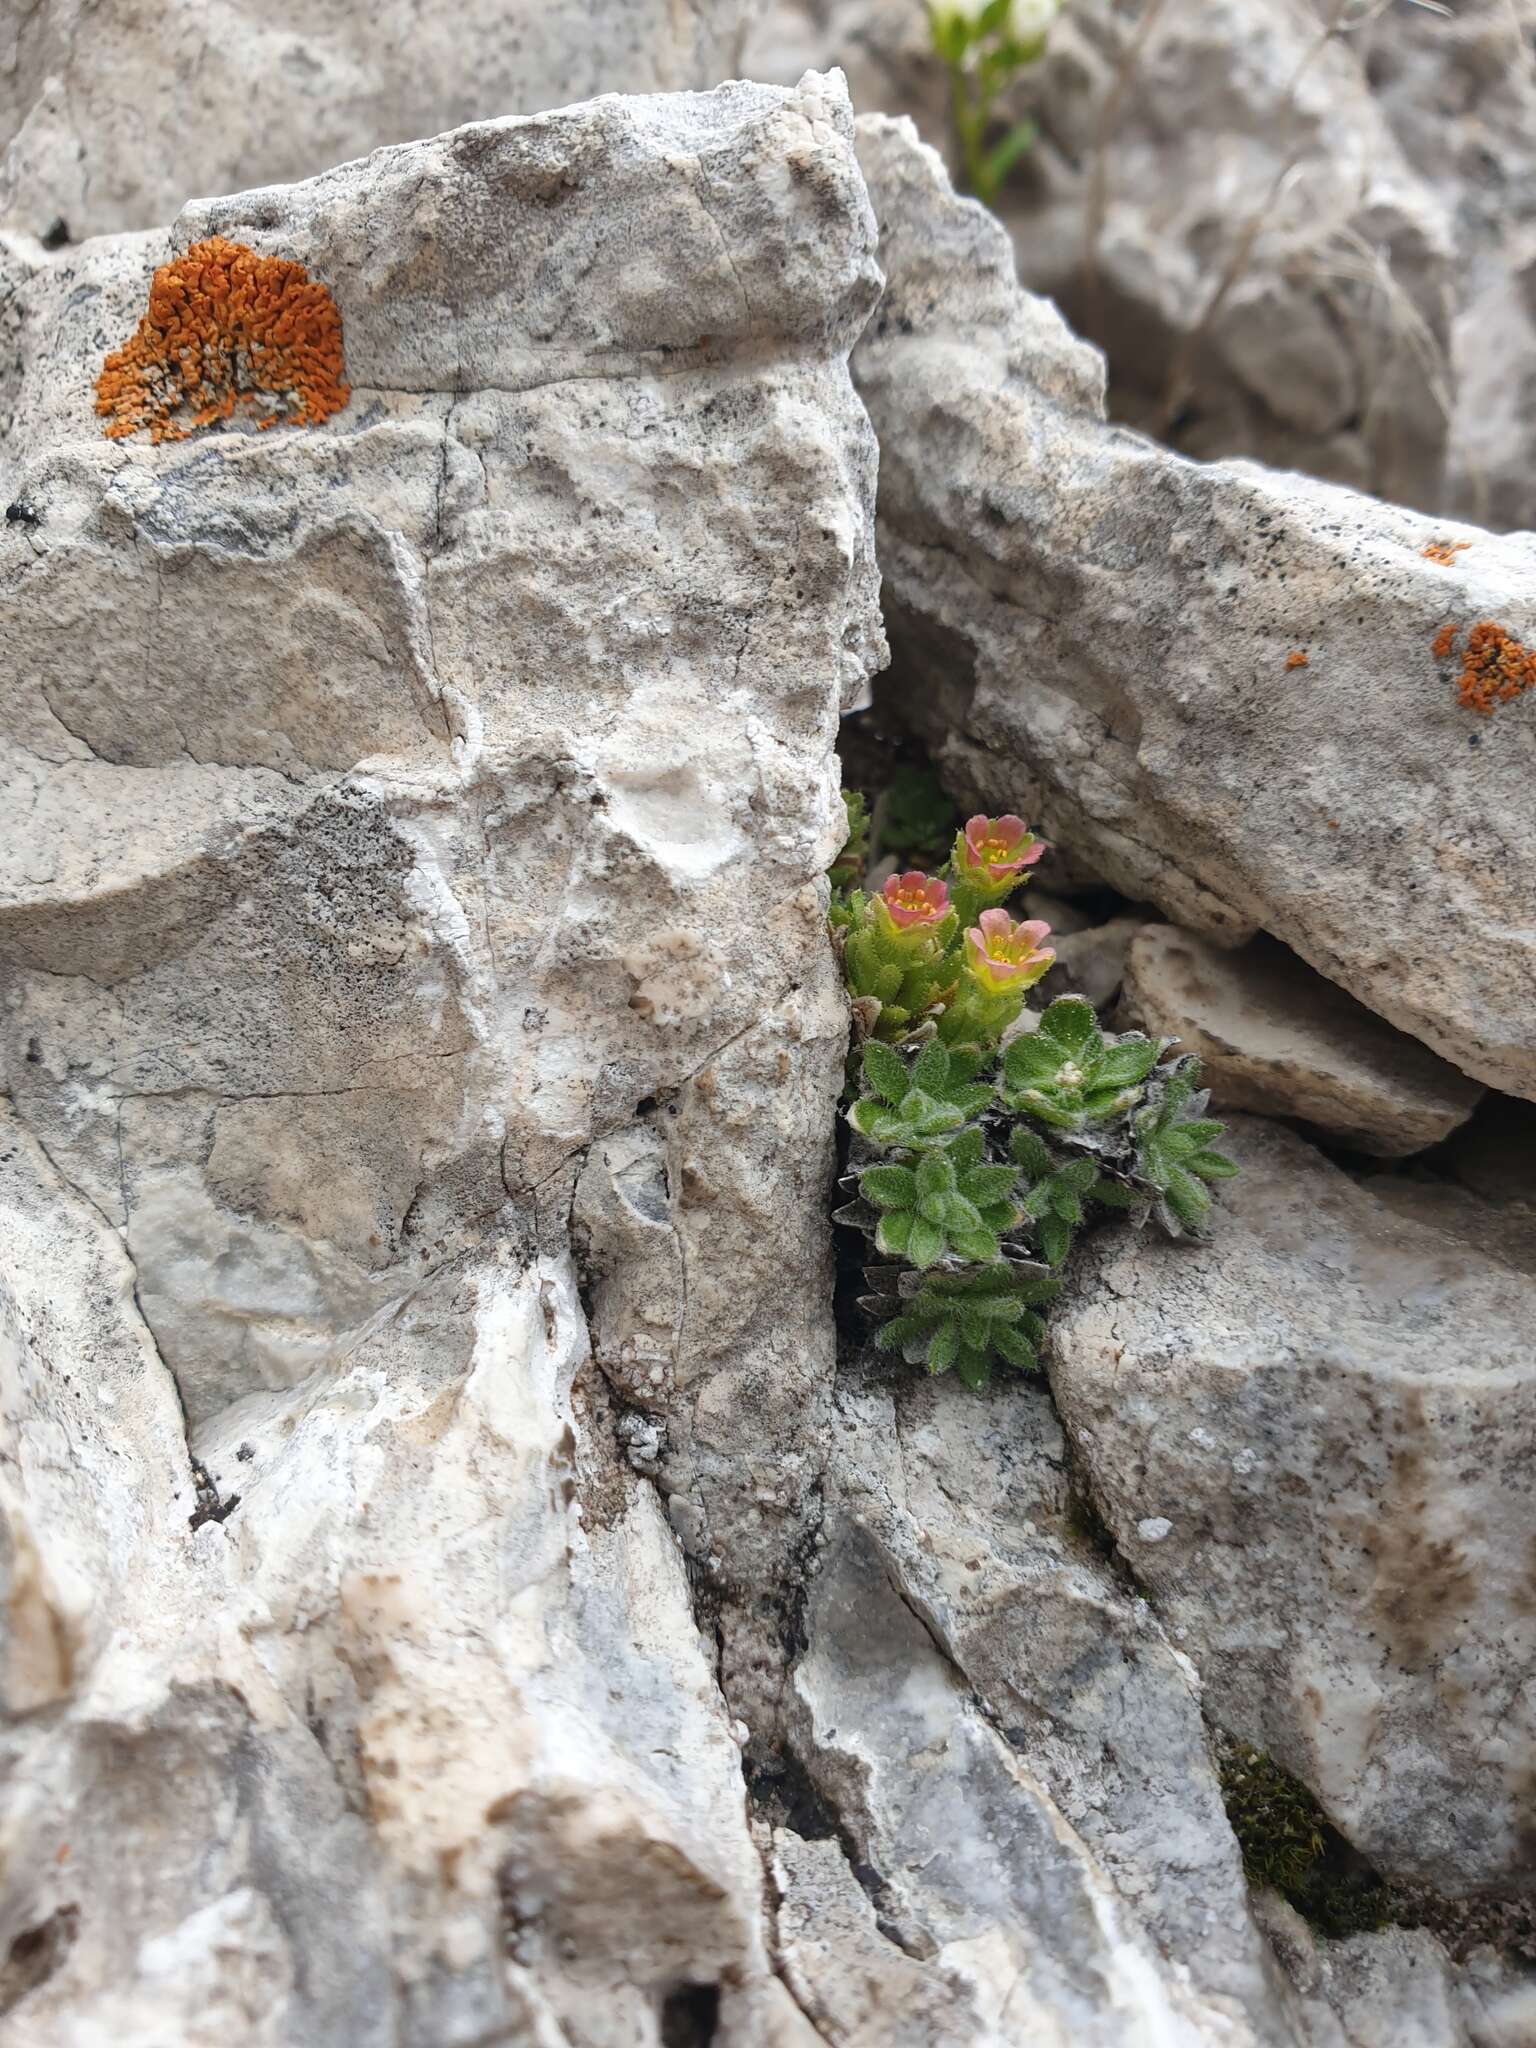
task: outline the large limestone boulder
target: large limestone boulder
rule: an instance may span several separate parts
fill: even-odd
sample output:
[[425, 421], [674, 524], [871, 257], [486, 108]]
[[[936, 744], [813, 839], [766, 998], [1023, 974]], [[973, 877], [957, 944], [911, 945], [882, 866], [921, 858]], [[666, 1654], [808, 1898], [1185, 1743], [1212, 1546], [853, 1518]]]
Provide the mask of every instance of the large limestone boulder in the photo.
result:
[[[1040, 136], [997, 200], [1024, 284], [1057, 300], [1074, 328], [1107, 351], [1112, 413], [1196, 457], [1245, 456], [1300, 469], [1399, 501], [1445, 510], [1445, 465], [1460, 428], [1451, 340], [1461, 252], [1454, 195], [1446, 190], [1443, 153], [1407, 151], [1362, 62], [1367, 23], [1319, 0], [1182, 0], [1172, 7], [1072, 0], [1052, 27], [1046, 54], [1005, 96], [999, 118], [1032, 117]], [[808, 62], [844, 66], [858, 112], [908, 114], [956, 170], [947, 78], [932, 49], [925, 0], [776, 0], [751, 28], [745, 60], [751, 76], [792, 78]], [[1458, 77], [1455, 95], [1470, 158], [1482, 98]], [[1395, 47], [1408, 9], [1381, 9], [1372, 50]], [[1430, 15], [1407, 41], [1436, 50], [1440, 23]], [[1503, 68], [1518, 72], [1517, 33], [1505, 26]], [[1484, 0], [1490, 78], [1494, 21], [1504, 0]], [[1444, 100], [1444, 76], [1428, 53], [1423, 69]], [[1484, 185], [1484, 210], [1494, 212], [1504, 197]]]
[[[833, 1360], [826, 1202], [847, 1018], [822, 919], [840, 812], [831, 737], [881, 651], [872, 547], [873, 443], [845, 359], [878, 291], [870, 217], [839, 85], [623, 101], [471, 127], [290, 186], [199, 205], [164, 230], [14, 263], [0, 546], [4, 849], [0, 888], [0, 1337], [5, 1871], [0, 1926], [17, 2041], [300, 2045], [676, 2041], [802, 2044], [813, 2038], [771, 1964], [760, 1861], [748, 1832], [741, 1746], [772, 1744], [791, 1563], [809, 1537]], [[92, 402], [103, 355], [134, 332], [157, 264], [214, 235], [305, 266], [339, 309], [350, 400], [321, 427], [220, 424], [181, 439], [105, 438]]]
[[1466, 549], [1443, 561], [1444, 528], [1349, 491], [1235, 462], [1197, 466], [1103, 420], [1099, 361], [1049, 306], [1017, 288], [1007, 235], [981, 207], [954, 197], [940, 163], [905, 123], [866, 117], [860, 150], [879, 216], [887, 292], [855, 355], [855, 376], [881, 440], [879, 523], [882, 569], [905, 706], [961, 791], [994, 809], [1018, 807], [1127, 895], [1226, 945], [1265, 929], [1392, 1024], [1431, 1045], [1465, 1073], [1517, 1095], [1536, 1096], [1536, 943], [1528, 877], [1536, 867], [1536, 693], [1480, 714], [1459, 701], [1456, 657], [1435, 655], [1440, 626], [1490, 619], [1532, 635], [1536, 540], [1460, 530]]
[[1379, 1202], [1287, 1131], [1241, 1120], [1228, 1147], [1242, 1168], [1208, 1244], [1189, 1247], [1105, 1231], [1074, 1260], [1069, 1297], [1051, 1320], [1051, 1380], [1063, 1417], [1117, 1544], [1173, 1639], [1199, 1667], [1211, 1718], [1303, 1778], [1334, 1822], [1384, 1873], [1417, 1879], [1443, 1893], [1529, 1886], [1536, 1637], [1530, 1586], [1530, 1496], [1536, 1477], [1536, 1287], [1527, 1275]]
[[55, 241], [162, 224], [190, 198], [305, 177], [379, 146], [429, 136], [467, 121], [557, 107], [607, 91], [642, 93], [710, 86], [738, 73], [741, 38], [752, 0], [713, 0], [709, 7], [676, 7], [663, 0], [608, 0], [580, 7], [542, 5], [538, 0], [467, 0], [442, 11], [399, 0], [364, 7], [355, 0], [216, 0], [40, 0], [0, 18], [0, 226]]

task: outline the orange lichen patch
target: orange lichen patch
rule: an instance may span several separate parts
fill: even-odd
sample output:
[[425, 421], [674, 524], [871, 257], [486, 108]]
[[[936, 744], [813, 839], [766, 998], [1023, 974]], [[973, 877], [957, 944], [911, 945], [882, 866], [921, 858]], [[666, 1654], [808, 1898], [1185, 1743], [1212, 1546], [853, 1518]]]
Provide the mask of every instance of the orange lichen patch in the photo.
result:
[[[1496, 622], [1482, 621], [1472, 627], [1465, 642], [1462, 671], [1456, 680], [1459, 700], [1464, 707], [1489, 716], [1498, 704], [1510, 701], [1536, 685], [1536, 655]], [[1438, 649], [1445, 636], [1443, 629], [1435, 644]]]
[[1451, 655], [1458, 629], [1454, 622], [1447, 622], [1440, 627], [1432, 643], [1432, 652], [1437, 659], [1445, 659]]
[[318, 424], [347, 404], [340, 315], [327, 288], [292, 260], [262, 256], [247, 246], [213, 236], [156, 269], [150, 286], [149, 307], [130, 341], [107, 356], [97, 382], [96, 413], [106, 419], [105, 435], [118, 439], [147, 427], [154, 442], [177, 440], [241, 408], [258, 415], [258, 426]]
[[1308, 663], [1308, 656], [1306, 652], [1299, 650], [1292, 650], [1287, 655], [1285, 664], [1286, 670], [1294, 670], [1306, 667]]
[[1463, 541], [1435, 540], [1427, 544], [1421, 551], [1423, 556], [1442, 565], [1450, 565], [1456, 553], [1468, 548], [1473, 544]]

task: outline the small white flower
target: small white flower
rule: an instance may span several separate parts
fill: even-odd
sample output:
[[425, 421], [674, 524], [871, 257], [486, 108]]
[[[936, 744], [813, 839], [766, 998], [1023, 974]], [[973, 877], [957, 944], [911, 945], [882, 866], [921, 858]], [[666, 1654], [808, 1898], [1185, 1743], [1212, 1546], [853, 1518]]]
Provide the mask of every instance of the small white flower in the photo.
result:
[[1011, 19], [1014, 32], [1021, 41], [1029, 42], [1043, 36], [1053, 23], [1060, 9], [1061, 0], [1015, 0]]

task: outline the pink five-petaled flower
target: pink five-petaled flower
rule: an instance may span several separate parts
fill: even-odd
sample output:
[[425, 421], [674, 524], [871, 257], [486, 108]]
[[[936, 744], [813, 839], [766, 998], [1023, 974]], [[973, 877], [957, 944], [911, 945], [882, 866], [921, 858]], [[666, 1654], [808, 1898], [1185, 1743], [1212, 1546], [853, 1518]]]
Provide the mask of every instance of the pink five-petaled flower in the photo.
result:
[[888, 878], [878, 900], [891, 926], [901, 933], [917, 933], [938, 926], [949, 912], [948, 890], [944, 882], [915, 870]]
[[979, 913], [978, 926], [965, 931], [967, 968], [983, 989], [992, 994], [1016, 993], [1028, 989], [1043, 976], [1055, 959], [1054, 950], [1041, 950], [1041, 942], [1049, 936], [1050, 925], [1040, 920], [1014, 922], [1003, 908], [990, 908]]
[[1010, 814], [994, 819], [978, 814], [967, 821], [957, 850], [961, 870], [970, 878], [994, 887], [1012, 879], [1022, 870], [1040, 859], [1047, 849], [1046, 842], [1036, 839], [1019, 817]]

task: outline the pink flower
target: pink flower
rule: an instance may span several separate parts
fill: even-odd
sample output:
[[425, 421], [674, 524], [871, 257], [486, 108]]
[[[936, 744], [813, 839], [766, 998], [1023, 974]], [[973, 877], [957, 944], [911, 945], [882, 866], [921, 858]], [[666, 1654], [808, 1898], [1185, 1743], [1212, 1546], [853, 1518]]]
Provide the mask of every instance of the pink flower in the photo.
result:
[[1049, 936], [1050, 925], [1040, 920], [1014, 922], [1003, 908], [990, 908], [979, 913], [978, 926], [965, 932], [966, 964], [972, 976], [988, 994], [1019, 993], [1039, 981], [1055, 959], [1054, 950], [1041, 950], [1041, 942]]
[[915, 870], [899, 875], [893, 875], [886, 881], [879, 901], [891, 925], [901, 932], [915, 932], [937, 926], [949, 913], [948, 889], [944, 882]]
[[979, 814], [968, 819], [956, 847], [957, 866], [969, 879], [995, 886], [1016, 877], [1020, 871], [1038, 861], [1047, 849], [1046, 842], [1036, 839], [1018, 816], [1010, 814], [994, 819]]

